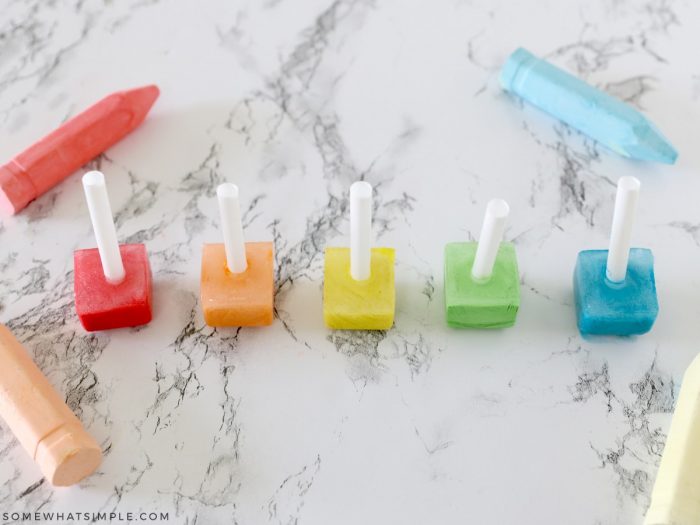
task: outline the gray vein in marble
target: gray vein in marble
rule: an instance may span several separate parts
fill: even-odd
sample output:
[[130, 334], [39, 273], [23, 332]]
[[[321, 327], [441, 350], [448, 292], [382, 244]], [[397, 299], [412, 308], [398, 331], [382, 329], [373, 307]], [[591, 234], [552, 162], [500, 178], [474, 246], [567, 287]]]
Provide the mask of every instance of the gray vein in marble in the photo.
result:
[[653, 89], [652, 83], [657, 81], [656, 77], [649, 75], [638, 75], [620, 81], [607, 83], [603, 86], [603, 90], [609, 94], [630, 104], [641, 110], [645, 110], [641, 100], [641, 98]]
[[425, 439], [417, 427], [414, 427], [416, 437], [418, 438], [426, 452], [430, 456], [435, 454], [448, 448], [454, 444], [454, 442], [450, 440], [445, 441], [441, 441], [433, 445], [428, 445]]
[[666, 225], [662, 225], [675, 229], [677, 229], [689, 235], [697, 246], [700, 246], [700, 224], [697, 224], [686, 221], [672, 221]]
[[114, 486], [111, 493], [99, 510], [109, 512], [117, 512], [120, 503], [124, 496], [139, 486], [145, 474], [153, 468], [154, 464], [146, 453], [134, 463], [132, 463], [127, 476], [123, 483]]
[[[334, 501], [320, 502], [313, 488], [338, 474], [326, 456], [328, 438], [332, 446], [345, 445], [375, 400], [388, 404], [387, 392], [410, 398], [416, 421], [408, 421], [406, 439], [419, 455], [405, 454], [425, 505], [436, 505], [434, 493], [463, 489], [446, 479], [423, 478], [419, 462], [449, 461], [450, 476], [469, 481], [457, 462], [464, 457], [490, 472], [493, 459], [472, 458], [469, 434], [456, 429], [461, 424], [489, 433], [489, 423], [507, 421], [519, 406], [547, 405], [553, 391], [564, 394], [568, 401], [550, 408], [569, 412], [573, 406], [599, 413], [589, 450], [579, 450], [575, 465], [583, 472], [597, 464], [611, 478], [610, 487], [598, 486], [584, 475], [571, 480], [571, 490], [593, 491], [600, 499], [616, 492], [633, 510], [625, 515], [606, 502], [604, 518], [583, 516], [574, 523], [626, 523], [644, 507], [665, 435], [650, 416], [668, 415], [675, 400], [673, 378], [661, 371], [655, 361], [627, 390], [613, 383], [618, 371], [610, 360], [593, 363], [599, 349], [573, 335], [554, 352], [524, 326], [499, 334], [471, 334], [483, 340], [498, 339], [506, 355], [493, 354], [494, 365], [470, 376], [469, 391], [436, 377], [446, 366], [471, 364], [459, 348], [462, 335], [432, 325], [441, 309], [432, 265], [419, 256], [420, 224], [426, 206], [412, 181], [412, 162], [431, 154], [454, 155], [455, 172], [470, 176], [464, 195], [474, 206], [484, 193], [504, 189], [492, 178], [475, 174], [483, 169], [478, 151], [451, 150], [436, 139], [437, 124], [426, 116], [451, 109], [416, 91], [422, 83], [398, 70], [402, 93], [384, 92], [381, 83], [367, 85], [386, 97], [406, 95], [417, 106], [375, 116], [377, 136], [386, 142], [369, 150], [347, 116], [348, 91], [357, 90], [357, 73], [396, 39], [399, 56], [431, 21], [410, 19], [420, 13], [408, 4], [399, 6], [359, 0], [321, 2], [301, 8], [291, 34], [260, 31], [268, 21], [259, 14], [290, 17], [290, 6], [278, 0], [238, 7], [215, 3], [203, 8], [201, 22], [217, 48], [208, 49], [203, 58], [218, 66], [211, 69], [214, 84], [230, 77], [251, 87], [210, 121], [191, 125], [207, 141], [193, 146], [194, 152], [175, 176], [161, 182], [143, 179], [138, 162], [103, 154], [86, 167], [107, 170], [123, 183], [120, 204], [115, 210], [120, 241], [148, 243], [158, 297], [173, 304], [150, 327], [115, 334], [87, 335], [79, 328], [72, 306], [71, 264], [38, 252], [29, 256], [3, 246], [0, 255], [0, 313], [86, 425], [103, 436], [117, 436], [116, 425], [124, 425], [126, 432], [102, 443], [107, 463], [78, 489], [92, 508], [133, 510], [133, 506], [157, 505], [174, 512], [177, 522], [225, 523], [268, 520], [271, 523], [309, 522]], [[354, 412], [339, 412], [306, 443], [287, 453], [294, 460], [289, 472], [266, 457], [251, 437], [258, 422], [245, 385], [257, 357], [246, 355], [254, 330], [220, 330], [204, 326], [198, 306], [196, 260], [205, 237], [216, 230], [217, 215], [211, 209], [217, 185], [229, 167], [227, 154], [233, 140], [243, 155], [255, 156], [259, 169], [255, 188], [246, 194], [245, 226], [266, 227], [275, 244], [276, 313], [286, 332], [271, 326], [273, 342], [291, 368], [276, 379], [283, 389], [303, 371], [293, 354], [341, 365], [332, 402], [341, 407], [348, 396]], [[155, 72], [165, 85], [183, 87], [181, 78], [167, 72], [167, 52], [177, 51], [177, 41], [157, 31], [141, 35], [140, 20], [170, 12], [177, 21], [176, 3], [139, 0], [115, 4], [86, 0], [44, 5], [34, 0], [7, 3], [0, 22], [0, 119], [10, 134], [31, 123], [26, 110], [29, 101], [48, 99], [53, 119], [64, 119], [81, 108], [69, 93], [92, 46], [108, 35], [114, 42], [153, 41], [164, 54], [164, 68]], [[645, 96], [666, 85], [671, 65], [677, 70], [689, 61], [674, 47], [676, 34], [687, 35], [686, 16], [696, 14], [693, 5], [668, 0], [628, 0], [579, 6], [580, 32], [572, 37], [553, 28], [546, 56], [627, 102], [653, 111], [656, 97]], [[410, 282], [410, 298], [388, 332], [309, 332], [297, 322], [291, 304], [303, 286], [321, 286], [323, 248], [347, 234], [347, 188], [354, 180], [369, 180], [376, 188], [375, 229], [380, 239], [406, 240], [411, 249], [402, 253], [396, 272]], [[550, 122], [543, 128], [523, 114], [524, 146], [527, 143], [548, 158], [529, 157], [522, 202], [544, 226], [525, 225], [509, 230], [520, 250], [566, 240], [572, 222], [595, 228], [604, 212], [608, 217], [614, 191], [603, 150], [566, 127]], [[491, 63], [511, 50], [495, 38], [510, 10], [475, 0], [458, 7], [464, 10], [437, 14], [468, 17], [460, 25], [456, 53], [475, 77], [480, 104], [508, 103], [529, 112], [520, 100], [501, 95], [492, 78], [499, 64]], [[0, 499], [10, 509], [60, 508], [63, 498], [17, 461], [20, 452], [9, 431], [0, 427]], [[144, 366], [144, 401], [125, 420], [120, 402], [129, 386], [120, 385], [108, 370], [115, 357], [109, 353], [138, 332], [148, 340], [154, 329], [165, 342], [138, 366]], [[0, 242], [41, 231], [54, 233], [48, 219], [64, 211], [70, 185], [61, 185], [33, 204], [16, 220], [0, 221]], [[290, 236], [285, 211], [270, 210], [279, 190], [297, 177], [318, 187], [298, 232]], [[489, 387], [487, 373], [521, 367], [519, 347], [543, 344], [537, 359], [524, 365], [542, 384], [518, 384], [511, 380], [504, 392]], [[696, 217], [674, 210], [673, 220], [654, 217], [654, 224], [679, 230], [683, 250], [700, 244]], [[524, 273], [522, 282], [525, 292], [556, 302], [556, 296]], [[273, 57], [260, 55], [249, 43], [254, 32], [272, 43]], [[462, 422], [448, 402], [463, 398], [476, 411]], [[584, 361], [572, 385], [558, 367], [562, 362]], [[699, 98], [698, 71], [689, 77], [687, 104]], [[419, 429], [436, 427], [440, 419], [455, 428], [434, 438]], [[201, 410], [202, 439], [183, 436]], [[301, 155], [291, 166], [280, 145], [291, 140]], [[92, 245], [87, 225], [73, 233], [70, 243]], [[484, 483], [501, 485], [510, 481], [484, 476]], [[253, 464], [259, 470], [253, 482], [247, 469]], [[366, 515], [387, 521], [374, 507]], [[203, 89], [200, 78], [186, 88]], [[455, 124], [457, 134], [470, 123]], [[164, 96], [160, 109], [173, 102]]]
[[15, 2], [16, 10], [10, 10], [4, 18], [5, 25], [0, 25], [0, 41], [15, 65], [13, 69], [5, 72], [0, 83], [0, 95], [12, 88], [32, 82], [28, 93], [5, 107], [0, 107], [0, 114], [6, 123], [10, 115], [20, 107], [25, 105], [52, 76], [57, 69], [64, 63], [67, 56], [84, 41], [95, 24], [92, 13], [84, 13], [81, 28], [74, 39], [66, 42], [56, 35], [57, 23], [52, 21], [50, 17], [42, 17], [45, 7], [43, 2]]
[[379, 330], [374, 331], [352, 330], [335, 330], [327, 336], [327, 340], [335, 346], [337, 351], [349, 358], [349, 364], [350, 368], [348, 372], [349, 377], [358, 389], [362, 389], [369, 383], [375, 383], [379, 382], [382, 372], [386, 371], [387, 367], [380, 355], [378, 347], [387, 336], [387, 332]]
[[298, 523], [300, 518], [300, 513], [304, 505], [304, 497], [312, 486], [316, 476], [321, 468], [322, 462], [321, 457], [319, 454], [312, 463], [306, 465], [299, 471], [291, 475], [284, 479], [267, 503], [268, 517], [268, 522], [276, 523], [280, 525], [290, 525]]
[[618, 489], [621, 495], [625, 495], [648, 505], [653, 479], [660, 460], [666, 436], [660, 428], [651, 426], [650, 416], [654, 414], [672, 414], [675, 401], [675, 386], [673, 378], [658, 369], [655, 358], [645, 373], [638, 381], [629, 384], [629, 390], [633, 397], [632, 401], [626, 401], [625, 396], [613, 393], [608, 365], [605, 361], [599, 368], [593, 368], [580, 374], [577, 382], [571, 389], [572, 399], [578, 403], [589, 402], [596, 397], [602, 396], [605, 402], [607, 412], [619, 411], [628, 424], [625, 432], [617, 438], [614, 445], [603, 447], [590, 443], [591, 448], [599, 459], [601, 468], [610, 468], [618, 478]]

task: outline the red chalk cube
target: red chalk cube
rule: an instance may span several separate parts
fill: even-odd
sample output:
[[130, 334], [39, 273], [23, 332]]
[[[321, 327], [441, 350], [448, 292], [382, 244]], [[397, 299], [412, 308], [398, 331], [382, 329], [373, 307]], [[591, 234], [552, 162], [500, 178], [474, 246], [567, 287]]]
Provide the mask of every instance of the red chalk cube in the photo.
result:
[[125, 271], [125, 279], [117, 285], [108, 283], [104, 275], [98, 250], [94, 249], [78, 250], [74, 252], [74, 285], [76, 310], [82, 325], [88, 331], [94, 331], [142, 325], [152, 321], [152, 277], [145, 245], [141, 244], [120, 245], [120, 251]]

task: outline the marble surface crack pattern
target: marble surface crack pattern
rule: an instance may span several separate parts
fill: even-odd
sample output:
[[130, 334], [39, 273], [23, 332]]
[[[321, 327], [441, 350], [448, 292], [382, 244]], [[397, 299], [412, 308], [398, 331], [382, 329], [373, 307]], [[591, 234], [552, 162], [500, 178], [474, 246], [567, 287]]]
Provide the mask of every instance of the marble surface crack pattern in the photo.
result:
[[[690, 140], [700, 134], [700, 69], [696, 55], [700, 4], [679, 0], [566, 0], [554, 3], [470, 1], [439, 3], [356, 0], [267, 1], [101, 0], [0, 0], [0, 150], [3, 162], [110, 92], [155, 82], [162, 94], [142, 126], [12, 218], [0, 218], [0, 315], [103, 450], [104, 461], [95, 474], [69, 490], [53, 490], [4, 424], [0, 424], [0, 501], [3, 511], [167, 512], [169, 523], [203, 524], [450, 523], [514, 523], [588, 525], [642, 523], [684, 370], [695, 355], [700, 229], [698, 155]], [[570, 280], [578, 250], [607, 247], [617, 177], [633, 174], [643, 181], [633, 245], [653, 249], [661, 315], [651, 333], [635, 339], [581, 339], [576, 329]], [[497, 72], [507, 56], [521, 45], [646, 113], [681, 151], [677, 167], [647, 166], [625, 160], [500, 89]], [[154, 278], [154, 319], [148, 326], [90, 334], [81, 329], [73, 305], [73, 251], [94, 246], [79, 176], [91, 168], [105, 172], [119, 241], [146, 244]], [[477, 240], [487, 200], [504, 197], [512, 207], [505, 239], [515, 243], [521, 277], [521, 304], [515, 328], [496, 331], [456, 331], [444, 325], [443, 254], [445, 243]], [[199, 297], [201, 245], [221, 242], [215, 187], [226, 180], [239, 184], [246, 240], [274, 242], [275, 320], [271, 327], [215, 329], [204, 324]], [[324, 248], [349, 244], [349, 184], [362, 179], [374, 187], [374, 244], [396, 249], [396, 323], [387, 331], [330, 331], [323, 326], [322, 299]]]

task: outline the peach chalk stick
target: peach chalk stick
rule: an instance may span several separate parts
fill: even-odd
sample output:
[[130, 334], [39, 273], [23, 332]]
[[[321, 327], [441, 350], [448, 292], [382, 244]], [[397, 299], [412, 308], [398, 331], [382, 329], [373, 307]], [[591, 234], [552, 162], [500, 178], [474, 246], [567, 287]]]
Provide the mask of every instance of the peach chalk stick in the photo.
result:
[[0, 323], [0, 414], [19, 442], [38, 465], [46, 478], [53, 486], [68, 486], [74, 484], [95, 471], [101, 461], [101, 451], [99, 445], [84, 429], [79, 421], [33, 361], [26, 350], [8, 329]]

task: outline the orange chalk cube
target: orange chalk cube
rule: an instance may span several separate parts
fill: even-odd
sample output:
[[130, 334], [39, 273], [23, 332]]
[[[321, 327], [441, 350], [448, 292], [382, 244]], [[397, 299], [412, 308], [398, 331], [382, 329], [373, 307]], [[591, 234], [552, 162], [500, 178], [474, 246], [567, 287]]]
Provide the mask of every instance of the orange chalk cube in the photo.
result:
[[240, 273], [233, 273], [227, 267], [224, 244], [207, 244], [203, 246], [200, 290], [202, 307], [206, 324], [215, 327], [262, 326], [271, 324], [273, 320], [274, 290], [273, 285], [273, 246], [271, 242], [251, 242], [246, 244], [247, 269]]

